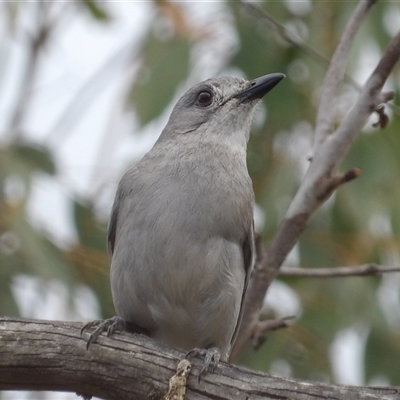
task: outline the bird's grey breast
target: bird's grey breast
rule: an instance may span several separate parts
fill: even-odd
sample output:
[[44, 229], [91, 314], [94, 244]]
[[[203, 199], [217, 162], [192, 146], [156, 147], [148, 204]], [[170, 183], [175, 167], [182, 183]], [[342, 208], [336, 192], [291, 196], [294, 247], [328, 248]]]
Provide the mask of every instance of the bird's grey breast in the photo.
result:
[[[180, 137], [180, 146], [163, 142], [161, 149], [155, 146], [137, 166], [128, 171], [122, 180], [117, 195], [120, 199], [116, 221], [115, 245], [112, 266], [112, 284], [116, 309], [121, 316], [155, 332], [163, 324], [161, 340], [183, 348], [198, 346], [207, 346], [208, 334], [215, 338], [219, 335], [210, 328], [224, 331], [224, 338], [217, 345], [226, 351], [237, 321], [246, 273], [243, 259], [242, 248], [252, 225], [253, 194], [252, 185], [247, 171], [245, 149], [232, 147], [215, 140], [192, 140]], [[202, 322], [196, 315], [210, 316]], [[186, 332], [180, 337], [179, 331]]]
[[166, 227], [171, 234], [171, 228], [177, 228], [173, 232], [209, 237], [213, 235], [218, 235], [238, 241], [243, 234], [242, 229], [247, 229], [252, 220], [252, 208], [254, 197], [251, 181], [247, 171], [245, 150], [226, 145], [215, 140], [198, 140], [194, 143], [188, 139], [186, 144], [182, 137], [179, 148], [172, 143], [166, 148], [163, 142], [163, 151], [159, 152], [155, 147], [138, 165], [128, 172], [121, 184], [132, 193], [126, 212], [130, 214], [133, 226], [152, 225], [158, 232]]

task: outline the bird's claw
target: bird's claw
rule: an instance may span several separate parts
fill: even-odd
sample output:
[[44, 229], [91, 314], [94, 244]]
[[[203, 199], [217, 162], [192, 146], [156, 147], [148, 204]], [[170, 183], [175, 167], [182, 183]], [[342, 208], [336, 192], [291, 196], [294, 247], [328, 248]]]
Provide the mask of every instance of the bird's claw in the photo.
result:
[[210, 370], [210, 366], [213, 373], [218, 366], [221, 356], [221, 354], [218, 348], [212, 347], [207, 349], [203, 349], [195, 348], [186, 354], [185, 358], [192, 356], [204, 357], [204, 362], [199, 374], [198, 379], [200, 382], [201, 377]]
[[90, 335], [86, 346], [88, 350], [91, 343], [95, 342], [98, 337], [102, 333], [106, 331], [108, 337], [117, 331], [121, 331], [126, 330], [126, 324], [124, 320], [117, 316], [112, 317], [112, 318], [104, 320], [98, 320], [92, 321], [83, 326], [81, 330], [81, 336], [85, 330], [89, 328], [97, 327]]

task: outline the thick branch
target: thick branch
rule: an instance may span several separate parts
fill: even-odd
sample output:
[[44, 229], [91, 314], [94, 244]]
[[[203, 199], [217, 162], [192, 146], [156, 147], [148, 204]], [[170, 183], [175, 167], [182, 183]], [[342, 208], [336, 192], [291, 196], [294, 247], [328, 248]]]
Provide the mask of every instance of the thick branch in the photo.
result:
[[286, 277], [296, 277], [319, 278], [351, 277], [364, 276], [382, 276], [383, 273], [400, 272], [400, 266], [382, 266], [375, 264], [360, 265], [362, 266], [346, 267], [322, 268], [281, 268], [279, 271], [279, 276]]
[[[183, 353], [165, 347], [150, 339], [140, 335], [119, 334], [109, 338], [103, 336], [86, 352], [86, 340], [80, 336], [81, 323], [52, 321], [31, 321], [12, 318], [0, 318], [0, 390], [46, 390], [75, 392], [85, 397], [95, 396], [105, 399], [160, 399], [168, 392], [168, 381], [175, 373], [178, 362], [183, 357]], [[399, 399], [400, 387], [349, 387], [316, 383], [271, 376], [222, 363], [218, 367], [215, 373], [208, 373], [199, 384], [197, 378], [199, 361], [195, 361], [188, 379], [186, 400], [203, 399], [253, 399], [281, 399], [304, 400], [308, 399], [321, 400], [333, 399], [342, 400], [367, 399], [392, 400]]]

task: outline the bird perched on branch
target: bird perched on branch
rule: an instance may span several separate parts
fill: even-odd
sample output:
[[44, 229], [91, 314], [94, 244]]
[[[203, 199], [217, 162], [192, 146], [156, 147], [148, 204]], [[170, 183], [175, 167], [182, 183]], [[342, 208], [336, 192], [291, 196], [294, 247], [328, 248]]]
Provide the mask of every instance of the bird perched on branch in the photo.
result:
[[94, 321], [83, 328], [98, 326], [88, 340], [88, 346], [106, 329], [109, 334], [121, 329], [144, 333], [164, 343], [206, 357], [201, 374], [211, 365], [216, 366], [220, 359], [227, 360], [240, 323], [244, 296], [254, 260], [253, 208], [254, 194], [246, 163], [246, 150], [254, 109], [261, 98], [280, 82], [284, 75], [276, 72], [250, 81], [234, 77], [220, 77], [204, 81], [189, 89], [178, 101], [166, 126], [154, 146], [137, 165], [128, 170], [121, 180], [115, 198], [108, 230], [108, 246], [112, 256], [111, 271], [111, 286], [115, 308], [118, 316], [104, 321]]

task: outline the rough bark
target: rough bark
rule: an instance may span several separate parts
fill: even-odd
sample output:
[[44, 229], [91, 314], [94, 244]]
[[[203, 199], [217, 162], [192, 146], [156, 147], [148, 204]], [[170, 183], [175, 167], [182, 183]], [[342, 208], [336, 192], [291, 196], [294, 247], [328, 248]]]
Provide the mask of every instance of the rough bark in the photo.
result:
[[[86, 347], [87, 334], [79, 335], [83, 323], [16, 319], [18, 318], [0, 318], [0, 390], [39, 390], [75, 392], [86, 398], [93, 396], [105, 399], [153, 399], [162, 399], [168, 390], [168, 381], [174, 374], [179, 360], [184, 357], [184, 353], [166, 347], [142, 335], [116, 334], [111, 338], [101, 337], [87, 352]], [[201, 360], [193, 360], [193, 367], [188, 379], [186, 400], [211, 399], [267, 399], [304, 400], [308, 399], [321, 400], [334, 399], [341, 400], [368, 399], [391, 400], [400, 399], [400, 387], [356, 387], [332, 385], [273, 376], [224, 363], [220, 364], [214, 373], [210, 372], [199, 383], [197, 377]]]

